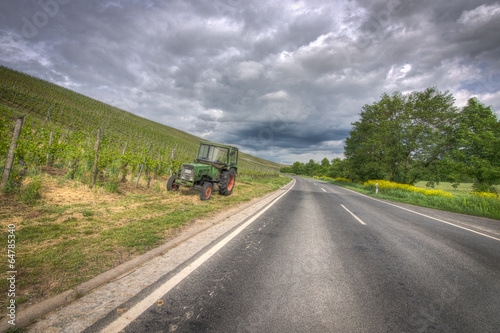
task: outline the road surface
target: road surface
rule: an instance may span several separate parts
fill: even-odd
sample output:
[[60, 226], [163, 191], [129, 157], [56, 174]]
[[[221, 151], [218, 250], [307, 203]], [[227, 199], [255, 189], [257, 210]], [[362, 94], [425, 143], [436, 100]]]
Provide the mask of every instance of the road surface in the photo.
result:
[[228, 332], [498, 332], [500, 327], [500, 222], [376, 200], [333, 185], [310, 179], [297, 178], [294, 186], [268, 208], [220, 238], [181, 267], [161, 278], [157, 282], [89, 328], [86, 332]]

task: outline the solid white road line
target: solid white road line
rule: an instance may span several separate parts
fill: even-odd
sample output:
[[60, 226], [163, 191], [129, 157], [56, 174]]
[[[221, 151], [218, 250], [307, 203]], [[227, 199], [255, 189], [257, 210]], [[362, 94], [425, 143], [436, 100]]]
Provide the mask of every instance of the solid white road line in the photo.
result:
[[289, 191], [295, 184], [295, 179], [291, 187], [270, 203], [263, 209], [214, 246], [212, 248], [165, 283], [148, 296], [139, 302], [117, 319], [102, 330], [101, 332], [113, 332], [117, 333], [121, 331], [134, 320], [140, 316], [145, 311], [158, 300], [172, 289], [191, 273], [199, 267], [212, 256], [260, 216], [271, 207]]
[[324, 188], [320, 188], [325, 192], [327, 192]]
[[366, 225], [366, 223], [364, 222], [348, 209], [342, 204], [340, 205], [349, 213], [360, 223], [363, 225]]
[[433, 220], [453, 226], [467, 231], [493, 239], [500, 242], [500, 238], [495, 237], [490, 235], [479, 232], [475, 230], [464, 227], [450, 222], [439, 219], [434, 217], [405, 208], [391, 203], [374, 198], [346, 188], [342, 188], [344, 189], [365, 197], [391, 206], [396, 207], [409, 212], [428, 218]]

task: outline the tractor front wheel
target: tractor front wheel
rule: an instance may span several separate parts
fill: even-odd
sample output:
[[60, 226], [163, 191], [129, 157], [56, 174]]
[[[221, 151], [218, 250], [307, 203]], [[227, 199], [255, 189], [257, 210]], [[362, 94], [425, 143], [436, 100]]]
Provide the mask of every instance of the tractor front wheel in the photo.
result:
[[167, 191], [177, 191], [179, 189], [180, 185], [176, 183], [175, 182], [175, 181], [177, 177], [176, 175], [171, 175], [167, 182]]
[[213, 187], [212, 183], [207, 181], [207, 182], [204, 183], [200, 192], [200, 199], [203, 200], [207, 200], [211, 197], [212, 193]]

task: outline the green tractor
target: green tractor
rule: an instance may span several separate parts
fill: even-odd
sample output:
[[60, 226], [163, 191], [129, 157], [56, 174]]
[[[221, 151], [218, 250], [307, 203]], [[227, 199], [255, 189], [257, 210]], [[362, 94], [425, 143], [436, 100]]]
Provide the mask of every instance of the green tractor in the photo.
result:
[[238, 153], [238, 148], [226, 145], [207, 142], [202, 142], [199, 149], [198, 157], [194, 163], [184, 163], [179, 171], [171, 176], [167, 183], [167, 191], [177, 191], [181, 185], [191, 187], [196, 190], [200, 190], [200, 196], [201, 200], [208, 200], [211, 196], [215, 184], [218, 184], [219, 194], [224, 195], [230, 195], [234, 188], [237, 171]]

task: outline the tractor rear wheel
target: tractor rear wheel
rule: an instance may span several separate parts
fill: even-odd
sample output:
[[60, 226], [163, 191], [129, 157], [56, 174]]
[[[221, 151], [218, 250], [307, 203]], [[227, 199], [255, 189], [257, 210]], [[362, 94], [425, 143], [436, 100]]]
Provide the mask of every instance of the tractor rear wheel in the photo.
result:
[[231, 169], [223, 171], [221, 174], [219, 184], [219, 194], [223, 195], [227, 195], [226, 196], [231, 194], [234, 188], [236, 178], [236, 174], [235, 169], [231, 168]]
[[211, 196], [213, 188], [213, 186], [211, 182], [208, 181], [204, 183], [200, 192], [200, 199], [203, 200], [208, 200]]
[[176, 175], [171, 175], [167, 182], [167, 191], [177, 191], [179, 189], [180, 185], [175, 183], [175, 181], [177, 177]]

